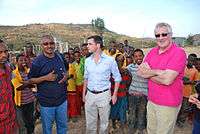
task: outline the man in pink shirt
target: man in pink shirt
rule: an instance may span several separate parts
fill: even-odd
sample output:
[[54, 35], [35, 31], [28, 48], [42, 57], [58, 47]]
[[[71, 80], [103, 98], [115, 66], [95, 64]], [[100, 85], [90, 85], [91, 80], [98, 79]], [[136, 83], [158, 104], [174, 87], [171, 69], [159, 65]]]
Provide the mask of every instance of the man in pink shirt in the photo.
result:
[[153, 48], [147, 55], [143, 62], [139, 67], [138, 71], [138, 75], [149, 79], [148, 84], [149, 91], [148, 92], [147, 116], [147, 128], [148, 134], [173, 134], [174, 128], [178, 113], [180, 109], [182, 100], [182, 94], [183, 84], [182, 80], [186, 63], [186, 55], [183, 49], [179, 47], [174, 43], [172, 41], [172, 30], [170, 25], [166, 23], [158, 23], [156, 26], [154, 31], [157, 43], [157, 47]]

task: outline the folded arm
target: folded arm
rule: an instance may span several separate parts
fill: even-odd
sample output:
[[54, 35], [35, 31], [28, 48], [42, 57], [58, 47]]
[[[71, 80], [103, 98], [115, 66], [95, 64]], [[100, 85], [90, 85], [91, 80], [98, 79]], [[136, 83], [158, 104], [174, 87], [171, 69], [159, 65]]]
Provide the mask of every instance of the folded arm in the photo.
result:
[[155, 82], [161, 84], [165, 85], [169, 85], [173, 83], [173, 82], [176, 78], [178, 76], [178, 72], [171, 70], [157, 70], [158, 74], [158, 75], [151, 77], [150, 79]]
[[149, 65], [147, 64], [149, 63], [143, 63], [139, 66], [138, 71], [138, 75], [144, 78], [148, 78], [157, 83], [165, 85], [169, 85], [173, 83], [173, 82], [176, 78], [178, 76], [178, 72], [177, 72], [173, 70], [168, 69], [164, 70], [155, 69], [151, 69]]

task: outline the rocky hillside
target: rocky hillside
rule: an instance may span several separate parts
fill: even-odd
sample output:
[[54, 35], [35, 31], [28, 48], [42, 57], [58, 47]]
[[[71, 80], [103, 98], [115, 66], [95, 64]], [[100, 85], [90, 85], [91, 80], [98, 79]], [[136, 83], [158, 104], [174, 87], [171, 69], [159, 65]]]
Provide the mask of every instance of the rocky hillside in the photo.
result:
[[[95, 33], [91, 25], [89, 24], [65, 24], [52, 23], [48, 24], [30, 24], [22, 26], [0, 26], [0, 38], [3, 38], [8, 44], [10, 49], [19, 50], [24, 46], [26, 42], [31, 42], [35, 44], [39, 44], [40, 37], [45, 34], [51, 34], [58, 40], [62, 42], [67, 42], [69, 45], [74, 46], [80, 44], [84, 42], [88, 36], [94, 35]], [[103, 35], [105, 41], [107, 45], [109, 41], [114, 40], [121, 42], [122, 42], [126, 39], [135, 47], [148, 47], [155, 43], [151, 40], [144, 40], [131, 37], [125, 35], [121, 35], [106, 29]]]

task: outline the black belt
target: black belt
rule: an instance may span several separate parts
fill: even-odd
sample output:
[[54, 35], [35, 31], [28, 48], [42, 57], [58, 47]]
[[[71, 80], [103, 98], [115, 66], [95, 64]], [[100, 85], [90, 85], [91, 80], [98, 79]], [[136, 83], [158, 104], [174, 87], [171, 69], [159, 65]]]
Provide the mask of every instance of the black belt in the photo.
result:
[[109, 90], [110, 89], [106, 89], [101, 91], [92, 91], [87, 88], [87, 90], [94, 94], [97, 94], [102, 93]]

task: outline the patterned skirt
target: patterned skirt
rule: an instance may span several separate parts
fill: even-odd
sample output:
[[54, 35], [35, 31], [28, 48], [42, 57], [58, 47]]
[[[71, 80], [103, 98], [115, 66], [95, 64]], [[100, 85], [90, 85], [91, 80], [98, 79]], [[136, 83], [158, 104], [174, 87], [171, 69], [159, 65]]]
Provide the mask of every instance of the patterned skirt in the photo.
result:
[[76, 92], [69, 92], [67, 93], [68, 105], [68, 116], [69, 118], [73, 117], [77, 117], [75, 116], [80, 115], [80, 113], [78, 111], [77, 100], [77, 96]]
[[118, 96], [117, 101], [115, 105], [111, 105], [110, 119], [119, 120], [120, 120], [121, 123], [125, 123], [126, 121], [126, 115], [127, 107], [128, 103], [127, 96], [123, 96], [125, 97], [119, 97]]

